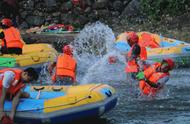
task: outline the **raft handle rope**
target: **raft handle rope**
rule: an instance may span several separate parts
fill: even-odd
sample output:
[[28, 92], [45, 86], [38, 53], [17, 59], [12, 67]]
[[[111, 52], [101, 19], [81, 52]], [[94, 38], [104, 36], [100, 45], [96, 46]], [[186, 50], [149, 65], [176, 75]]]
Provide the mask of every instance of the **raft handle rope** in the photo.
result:
[[56, 92], [61, 91], [63, 88], [64, 87], [58, 88], [52, 87], [52, 90]]
[[[40, 61], [40, 57], [38, 56], [31, 56], [31, 59], [35, 62], [39, 62]], [[47, 56], [47, 58], [48, 58], [48, 57]]]
[[34, 87], [33, 89], [37, 91], [43, 90], [45, 87], [38, 87], [40, 88]]
[[26, 110], [16, 111], [18, 112], [22, 112], [33, 111], [37, 110], [35, 111], [41, 110], [53, 108], [60, 107], [64, 106], [73, 105], [82, 101], [86, 99], [90, 99], [93, 97], [91, 95], [92, 91], [99, 87], [103, 85], [104, 84], [97, 84], [97, 85], [91, 88], [90, 91], [89, 95], [87, 95], [87, 96], [76, 101], [72, 103], [63, 104], [59, 105], [51, 106], [39, 108], [30, 109]]

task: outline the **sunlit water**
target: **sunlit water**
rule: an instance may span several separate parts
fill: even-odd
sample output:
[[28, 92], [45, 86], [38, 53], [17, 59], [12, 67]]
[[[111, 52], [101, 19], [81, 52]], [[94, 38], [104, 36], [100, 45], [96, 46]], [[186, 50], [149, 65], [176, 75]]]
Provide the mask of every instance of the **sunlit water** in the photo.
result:
[[[142, 97], [138, 95], [138, 82], [130, 82], [126, 75], [124, 71], [125, 65], [125, 58], [116, 51], [114, 50], [113, 43], [115, 39], [114, 33], [108, 26], [98, 22], [91, 24], [87, 25], [81, 32], [72, 44], [75, 49], [74, 57], [75, 56], [78, 62], [77, 76], [77, 80], [80, 84], [95, 83], [105, 83], [113, 86], [116, 90], [119, 98], [117, 106], [111, 111], [99, 119], [95, 119], [83, 120], [79, 122], [74, 122], [72, 123], [95, 124], [167, 124], [186, 124], [190, 123], [190, 69], [176, 69], [171, 72], [171, 77], [165, 88], [159, 93], [157, 97], [153, 98]], [[108, 57], [111, 55], [117, 55], [118, 59], [117, 63], [113, 64], [108, 64]]]

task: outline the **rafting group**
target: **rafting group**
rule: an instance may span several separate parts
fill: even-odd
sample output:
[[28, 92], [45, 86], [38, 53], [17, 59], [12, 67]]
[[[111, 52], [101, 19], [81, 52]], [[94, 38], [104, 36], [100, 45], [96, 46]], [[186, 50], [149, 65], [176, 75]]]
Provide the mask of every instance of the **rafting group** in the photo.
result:
[[[149, 38], [151, 34], [144, 35], [144, 36], [142, 39], [142, 35], [140, 36], [138, 36], [136, 32], [131, 31], [129, 32], [125, 32], [125, 42], [126, 40], [130, 47], [129, 53], [128, 51], [126, 55], [125, 53], [124, 55], [126, 59], [126, 64], [125, 71], [128, 76], [132, 82], [139, 81], [139, 87], [141, 96], [142, 95], [151, 96], [155, 96], [159, 91], [159, 90], [163, 88], [166, 83], [169, 79], [170, 75], [169, 71], [170, 71], [174, 68], [175, 64], [173, 59], [169, 58], [165, 58], [160, 61], [155, 62], [150, 64], [146, 62], [147, 58], [147, 51], [144, 45], [142, 40], [143, 39], [145, 38], [150, 39], [148, 42], [149, 46], [156, 47], [158, 47], [159, 46]], [[117, 59], [117, 56], [110, 56], [108, 60], [110, 64], [116, 63]]]
[[[170, 58], [165, 58], [161, 61], [150, 64], [146, 64], [147, 57], [147, 53], [146, 49], [142, 44], [141, 38], [135, 32], [131, 31], [132, 32], [125, 32], [126, 38], [127, 43], [130, 45], [130, 49], [128, 53], [124, 55], [126, 58], [126, 66], [125, 71], [127, 75], [130, 75], [131, 79], [139, 81], [139, 88], [142, 95], [155, 96], [159, 90], [163, 88], [167, 81], [169, 80], [170, 74], [169, 72], [173, 69], [175, 65], [174, 61]], [[29, 67], [25, 69], [13, 68], [5, 68], [0, 71], [0, 118], [3, 124], [13, 124], [14, 117], [16, 112], [17, 105], [19, 104], [19, 98], [27, 98], [31, 96], [22, 90], [25, 84], [38, 79], [39, 75], [37, 71], [33, 67]], [[52, 76], [52, 82], [57, 83], [64, 85], [77, 85], [76, 74], [77, 62], [73, 55], [73, 46], [68, 44], [62, 47], [63, 54], [61, 54], [53, 61], [49, 64], [48, 69], [49, 72]], [[0, 49], [1, 54], [13, 54], [22, 55], [23, 46], [23, 42], [21, 38], [19, 30], [15, 27], [14, 27], [12, 22], [9, 18], [5, 18], [1, 20], [1, 28], [3, 29], [0, 35], [0, 39], [2, 40], [1, 44]], [[12, 100], [12, 110], [8, 116], [4, 111], [4, 104], [6, 99]], [[110, 56], [108, 61], [111, 64], [115, 63], [117, 58], [114, 56]], [[156, 44], [150, 41], [150, 45], [156, 48]]]
[[[16, 109], [17, 106], [19, 102], [19, 98], [29, 98], [30, 96], [27, 92], [23, 92], [23, 87], [24, 89], [25, 84], [38, 79], [39, 75], [37, 71], [32, 67], [28, 67], [28, 68], [21, 70], [23, 69], [15, 68], [5, 68], [1, 70], [0, 71], [0, 97], [1, 95], [0, 102], [0, 117], [3, 124], [13, 124], [13, 120], [15, 115]], [[65, 45], [63, 48], [63, 53], [65, 54], [62, 54], [53, 62], [49, 65], [48, 69], [49, 71], [52, 75], [52, 81], [55, 82], [60, 82], [61, 80], [61, 84], [65, 85], [69, 85], [73, 84], [73, 86], [76, 82], [76, 65], [77, 67], [76, 61], [73, 57], [73, 48], [69, 45]], [[0, 39], [2, 40], [0, 48], [0, 51], [1, 55], [6, 54], [13, 54], [22, 55], [23, 47], [24, 44], [19, 31], [16, 27], [13, 26], [13, 22], [9, 19], [5, 18], [1, 20], [1, 28], [4, 29], [0, 33]], [[5, 114], [4, 109], [4, 104], [6, 99], [12, 100], [12, 110], [9, 116]], [[55, 66], [56, 70], [54, 74], [52, 74], [52, 71]]]

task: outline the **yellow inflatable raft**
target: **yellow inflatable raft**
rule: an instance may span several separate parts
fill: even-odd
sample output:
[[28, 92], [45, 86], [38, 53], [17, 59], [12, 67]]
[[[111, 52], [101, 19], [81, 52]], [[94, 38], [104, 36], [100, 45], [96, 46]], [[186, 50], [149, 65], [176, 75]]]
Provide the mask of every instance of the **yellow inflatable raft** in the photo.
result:
[[41, 67], [44, 63], [55, 60], [57, 53], [55, 49], [50, 45], [46, 44], [25, 44], [23, 48], [23, 53], [22, 55], [10, 54], [6, 54], [0, 55], [0, 69], [3, 68], [10, 67], [8, 68], [16, 67], [23, 68], [31, 66], [36, 67]]
[[[63, 123], [83, 118], [94, 117], [98, 117], [102, 115], [110, 110], [114, 108], [117, 102], [117, 97], [114, 88], [108, 85], [104, 84], [86, 84], [88, 85], [72, 86], [27, 86], [24, 91], [28, 92], [30, 94], [30, 98], [21, 99], [18, 108], [17, 106], [17, 110], [15, 118], [15, 122], [19, 124], [34, 124], [49, 123], [54, 124]], [[10, 112], [11, 110], [11, 102], [6, 100], [5, 105], [5, 111]]]
[[[174, 39], [164, 37], [160, 35], [147, 32], [138, 32], [139, 39], [141, 39], [140, 45], [145, 46], [147, 50], [148, 60], [159, 61], [164, 58], [165, 58], [169, 57], [174, 59], [177, 65], [190, 65], [190, 44], [183, 41], [181, 41]], [[130, 50], [130, 47], [127, 42], [127, 38], [126, 33], [123, 33], [119, 35], [118, 36], [115, 43], [115, 48], [121, 52], [125, 54]]]

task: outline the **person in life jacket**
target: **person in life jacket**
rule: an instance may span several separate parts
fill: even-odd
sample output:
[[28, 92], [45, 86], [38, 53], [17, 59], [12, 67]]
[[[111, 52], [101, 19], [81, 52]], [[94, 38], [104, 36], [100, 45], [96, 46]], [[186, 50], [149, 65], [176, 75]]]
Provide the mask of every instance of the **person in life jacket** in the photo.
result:
[[22, 50], [24, 43], [22, 40], [19, 30], [13, 26], [13, 24], [11, 20], [7, 18], [3, 18], [5, 19], [2, 19], [0, 24], [3, 30], [0, 34], [0, 39], [2, 40], [1, 45], [1, 53], [6, 54], [22, 54]]
[[73, 48], [69, 45], [65, 45], [62, 50], [63, 50], [63, 54], [59, 55], [57, 59], [56, 58], [56, 62], [51, 63], [48, 68], [48, 70], [50, 73], [51, 74], [53, 69], [55, 68], [55, 71], [53, 75], [52, 76], [52, 80], [55, 84], [55, 81], [58, 85], [58, 83], [64, 85], [76, 85], [76, 73], [77, 63], [74, 57], [73, 56]]
[[139, 87], [142, 94], [150, 96], [155, 96], [158, 91], [164, 86], [169, 79], [170, 73], [169, 75], [169, 71], [173, 69], [175, 65], [174, 61], [172, 59], [168, 58], [167, 59], [163, 59], [162, 62], [157, 62], [150, 66], [146, 69], [145, 68], [144, 72], [139, 72], [137, 75], [137, 79], [139, 79]]
[[131, 48], [127, 55], [126, 60], [127, 60], [127, 64], [125, 69], [126, 73], [131, 74], [131, 76], [134, 80], [135, 79], [135, 75], [138, 73], [136, 72], [143, 71], [145, 67], [145, 60], [147, 59], [147, 55], [146, 48], [139, 45], [138, 43], [139, 39], [138, 35], [134, 32], [130, 31], [132, 32], [126, 32], [128, 44], [129, 44]]
[[[30, 95], [27, 93], [22, 91], [22, 89], [25, 85], [25, 83], [29, 83], [31, 81], [36, 80], [38, 79], [38, 75], [34, 68], [28, 68], [24, 70], [25, 71], [19, 69], [13, 68], [8, 68], [0, 70], [0, 119], [2, 123], [3, 124], [7, 123], [12, 124], [13, 124], [13, 121], [17, 106], [19, 103], [19, 98], [21, 97], [28, 98]], [[7, 97], [8, 100], [12, 100], [12, 109], [9, 116], [5, 114], [4, 109], [4, 104]]]

